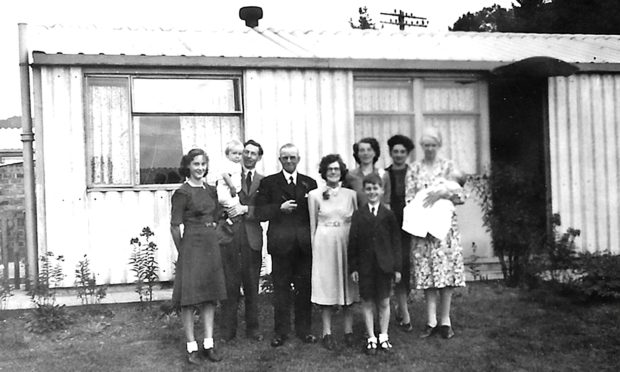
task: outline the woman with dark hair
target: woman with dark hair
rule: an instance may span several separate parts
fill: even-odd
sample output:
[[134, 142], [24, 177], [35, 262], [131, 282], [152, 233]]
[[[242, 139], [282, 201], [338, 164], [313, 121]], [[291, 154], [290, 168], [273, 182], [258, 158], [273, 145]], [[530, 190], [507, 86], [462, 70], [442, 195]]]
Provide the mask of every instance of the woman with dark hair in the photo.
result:
[[330, 154], [321, 159], [319, 171], [327, 186], [310, 191], [308, 198], [311, 231], [312, 253], [312, 284], [311, 301], [322, 306], [323, 340], [323, 346], [329, 350], [335, 349], [335, 342], [331, 333], [331, 319], [334, 306], [343, 306], [344, 320], [344, 342], [348, 347], [354, 343], [352, 326], [353, 322], [352, 313], [348, 306], [359, 300], [358, 288], [348, 274], [347, 251], [351, 217], [357, 207], [355, 191], [340, 187], [347, 173], [347, 169], [339, 154]]
[[371, 137], [367, 137], [361, 139], [353, 145], [353, 155], [358, 167], [348, 173], [344, 182], [344, 186], [356, 191], [358, 206], [367, 205], [367, 198], [363, 190], [363, 186], [362, 182], [365, 176], [374, 173], [378, 175], [383, 179], [384, 187], [384, 193], [383, 202], [389, 206], [390, 192], [390, 187], [389, 180], [385, 176], [384, 169], [376, 168], [375, 165], [380, 156], [380, 146], [377, 140]]
[[[218, 215], [218, 200], [215, 188], [204, 183], [204, 177], [208, 171], [208, 157], [202, 149], [193, 149], [182, 157], [179, 172], [187, 181], [172, 195], [171, 234], [178, 253], [172, 300], [181, 307], [181, 316], [187, 344], [187, 359], [190, 364], [201, 364], [202, 357], [215, 362], [222, 360], [214, 348], [213, 333], [214, 315], [217, 302], [226, 298], [225, 280], [218, 241], [215, 228]], [[194, 334], [194, 310], [198, 308], [204, 329], [204, 338], [201, 353]], [[180, 224], [184, 225], [184, 231], [181, 235]]]
[[[390, 198], [389, 202], [398, 222], [399, 227], [402, 227], [403, 217], [403, 209], [405, 206], [405, 181], [407, 172], [411, 172], [409, 162], [411, 152], [414, 148], [414, 143], [409, 137], [399, 134], [397, 134], [388, 139], [389, 154], [392, 160], [392, 164], [385, 169], [391, 186]], [[400, 282], [395, 285], [394, 291], [396, 302], [396, 318], [399, 328], [407, 332], [413, 331], [408, 306], [408, 297], [410, 290], [410, 273], [411, 269], [410, 258], [410, 235], [401, 229], [401, 247], [402, 261], [401, 278]]]

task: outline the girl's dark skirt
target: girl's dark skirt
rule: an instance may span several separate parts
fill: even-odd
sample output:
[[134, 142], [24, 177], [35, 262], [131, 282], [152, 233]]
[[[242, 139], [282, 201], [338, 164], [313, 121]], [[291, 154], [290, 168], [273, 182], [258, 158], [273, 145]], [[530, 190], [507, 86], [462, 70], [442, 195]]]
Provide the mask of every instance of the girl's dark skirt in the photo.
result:
[[180, 250], [176, 265], [176, 269], [172, 299], [177, 305], [184, 306], [194, 305], [226, 299], [225, 279], [217, 236], [214, 227], [200, 226], [191, 226], [185, 226]]

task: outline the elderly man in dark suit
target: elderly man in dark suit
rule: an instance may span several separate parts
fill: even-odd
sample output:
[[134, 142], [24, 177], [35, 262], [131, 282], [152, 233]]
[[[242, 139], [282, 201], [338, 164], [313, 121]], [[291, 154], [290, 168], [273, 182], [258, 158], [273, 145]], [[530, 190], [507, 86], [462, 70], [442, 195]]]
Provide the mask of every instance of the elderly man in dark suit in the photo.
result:
[[[274, 287], [274, 321], [275, 335], [271, 342], [271, 346], [276, 347], [284, 345], [291, 327], [290, 320], [291, 301], [294, 303], [294, 319], [296, 335], [306, 343], [313, 343], [317, 340], [311, 333], [311, 275], [312, 257], [309, 216], [307, 196], [309, 191], [318, 187], [314, 179], [297, 172], [297, 166], [300, 160], [299, 151], [293, 144], [286, 144], [280, 148], [279, 155], [282, 171], [264, 178], [260, 184], [256, 201], [256, 214], [261, 221], [269, 221], [268, 236], [268, 251], [272, 258], [272, 275]], [[292, 283], [295, 289], [290, 291]]]
[[260, 144], [253, 140], [245, 141], [242, 157], [242, 188], [238, 195], [240, 203], [227, 209], [229, 217], [241, 216], [240, 221], [233, 225], [233, 238], [231, 243], [222, 245], [222, 259], [225, 272], [227, 292], [227, 298], [223, 303], [222, 315], [223, 321], [224, 339], [229, 341], [235, 338], [237, 327], [237, 315], [240, 293], [240, 285], [243, 289], [245, 304], [246, 336], [259, 342], [264, 338], [259, 331], [258, 308], [258, 291], [259, 279], [262, 261], [263, 230], [255, 214], [255, 201], [259, 185], [263, 177], [255, 171], [256, 163], [262, 158], [263, 150]]

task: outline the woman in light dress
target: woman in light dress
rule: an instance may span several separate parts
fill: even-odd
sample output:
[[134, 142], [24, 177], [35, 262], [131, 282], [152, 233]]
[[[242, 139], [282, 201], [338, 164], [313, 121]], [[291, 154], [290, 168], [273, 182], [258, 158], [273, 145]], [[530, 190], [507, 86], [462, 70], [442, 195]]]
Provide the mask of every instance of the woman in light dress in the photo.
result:
[[334, 306], [343, 306], [344, 322], [344, 342], [348, 347], [354, 343], [352, 326], [353, 322], [352, 313], [349, 306], [360, 299], [357, 286], [348, 275], [347, 256], [347, 247], [352, 213], [357, 209], [356, 192], [352, 190], [341, 187], [341, 182], [347, 174], [346, 166], [339, 155], [331, 154], [322, 158], [319, 168], [320, 176], [325, 180], [326, 185], [311, 191], [308, 196], [311, 230], [313, 260], [312, 265], [312, 288], [311, 301], [322, 306], [323, 344], [329, 351], [335, 348], [335, 341], [332, 335], [331, 322]]

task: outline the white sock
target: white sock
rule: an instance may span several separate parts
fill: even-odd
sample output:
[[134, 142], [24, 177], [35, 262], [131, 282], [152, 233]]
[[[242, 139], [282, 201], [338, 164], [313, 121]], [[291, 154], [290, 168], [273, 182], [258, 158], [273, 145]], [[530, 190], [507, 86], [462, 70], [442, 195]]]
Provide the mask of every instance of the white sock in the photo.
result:
[[191, 341], [191, 342], [187, 342], [186, 349], [187, 347], [187, 352], [189, 353], [193, 352], [198, 351], [197, 341]]
[[369, 337], [367, 341], [368, 343], [372, 343], [371, 342], [376, 344], [377, 342], [377, 338], [373, 336], [374, 337]]
[[380, 335], [379, 333], [379, 343], [381, 343], [385, 341], [386, 341], [390, 340], [388, 339], [388, 335], [386, 332], [385, 334], [381, 333]]
[[442, 318], [441, 323], [441, 325], [451, 326], [451, 321], [449, 317], [447, 318]]
[[210, 349], [214, 347], [214, 342], [213, 338], [204, 338], [203, 345], [203, 346], [205, 350]]

